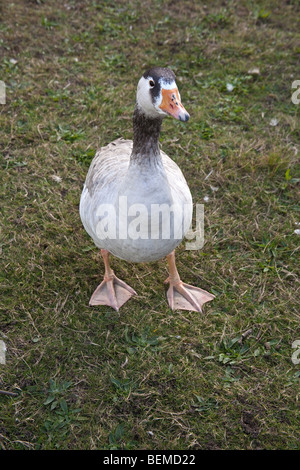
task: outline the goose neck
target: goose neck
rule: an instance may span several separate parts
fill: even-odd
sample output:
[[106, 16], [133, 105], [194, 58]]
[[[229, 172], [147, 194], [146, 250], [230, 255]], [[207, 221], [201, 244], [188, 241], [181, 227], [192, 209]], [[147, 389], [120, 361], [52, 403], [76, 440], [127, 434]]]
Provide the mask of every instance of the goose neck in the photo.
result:
[[154, 117], [154, 118], [146, 116], [136, 105], [133, 116], [133, 147], [131, 157], [131, 161], [135, 163], [139, 163], [143, 165], [161, 163], [161, 156], [159, 146], [159, 139], [162, 122], [162, 118], [158, 117]]

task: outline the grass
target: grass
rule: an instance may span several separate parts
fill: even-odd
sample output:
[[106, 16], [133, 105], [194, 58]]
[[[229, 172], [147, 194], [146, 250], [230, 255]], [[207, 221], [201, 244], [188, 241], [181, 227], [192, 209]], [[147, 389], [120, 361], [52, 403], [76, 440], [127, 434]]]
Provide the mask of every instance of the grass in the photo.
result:
[[[300, 339], [298, 275], [299, 223], [299, 106], [290, 101], [299, 59], [299, 7], [296, 1], [277, 2], [244, 0], [223, 2], [99, 1], [17, 1], [2, 4], [0, 30], [0, 79], [6, 83], [6, 105], [0, 105], [1, 205], [1, 289], [0, 336], [7, 346], [6, 365], [0, 365], [0, 389], [16, 395], [0, 395], [0, 446], [7, 449], [299, 449], [297, 414], [299, 365], [292, 363], [293, 342]], [[83, 183], [95, 150], [120, 136], [132, 138], [131, 119], [137, 82], [143, 70], [152, 65], [171, 66], [176, 73], [183, 103], [192, 116], [187, 125], [169, 119], [164, 122], [161, 138], [163, 149], [180, 165], [188, 181], [195, 203], [205, 203], [205, 246], [199, 251], [185, 251], [183, 243], [177, 251], [178, 270], [185, 281], [214, 292], [217, 298], [206, 306], [204, 314], [169, 310], [163, 280], [167, 277], [166, 261], [142, 265], [113, 260], [114, 271], [139, 293], [116, 313], [110, 307], [88, 308], [88, 299], [103, 275], [103, 266], [97, 250], [81, 225], [77, 208]], [[260, 74], [249, 73], [257, 67]]]

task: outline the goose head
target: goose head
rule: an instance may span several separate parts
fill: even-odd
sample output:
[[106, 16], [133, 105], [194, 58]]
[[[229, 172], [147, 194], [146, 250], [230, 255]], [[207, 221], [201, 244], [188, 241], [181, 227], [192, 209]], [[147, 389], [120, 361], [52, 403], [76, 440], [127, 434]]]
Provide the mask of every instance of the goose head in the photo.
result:
[[144, 73], [139, 81], [137, 89], [137, 106], [141, 112], [150, 118], [163, 118], [169, 115], [181, 121], [188, 121], [190, 116], [183, 106], [181, 102], [180, 94], [177, 87], [175, 75], [170, 68], [154, 67]]

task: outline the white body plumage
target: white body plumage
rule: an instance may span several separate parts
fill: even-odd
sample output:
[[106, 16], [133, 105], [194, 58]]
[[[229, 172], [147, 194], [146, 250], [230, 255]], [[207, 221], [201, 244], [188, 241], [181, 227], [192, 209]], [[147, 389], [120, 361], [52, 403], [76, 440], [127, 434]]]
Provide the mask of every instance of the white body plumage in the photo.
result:
[[[118, 139], [98, 151], [91, 164], [80, 200], [80, 216], [85, 229], [99, 248], [104, 248], [114, 255], [122, 259], [133, 262], [146, 262], [158, 260], [172, 252], [181, 241], [190, 226], [192, 218], [192, 197], [185, 179], [179, 167], [161, 150], [161, 161], [142, 166], [130, 160], [133, 144], [131, 140]], [[112, 218], [105, 220], [112, 224], [113, 229], [107, 234], [107, 225], [102, 224], [105, 209], [110, 210]]]

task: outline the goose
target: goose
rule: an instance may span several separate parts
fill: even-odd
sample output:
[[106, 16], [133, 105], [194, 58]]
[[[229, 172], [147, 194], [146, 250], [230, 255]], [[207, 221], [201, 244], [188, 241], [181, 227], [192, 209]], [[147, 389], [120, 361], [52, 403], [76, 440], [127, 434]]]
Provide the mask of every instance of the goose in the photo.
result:
[[169, 116], [186, 123], [190, 116], [182, 104], [174, 73], [170, 68], [154, 67], [144, 73], [138, 83], [133, 118], [133, 140], [118, 139], [99, 149], [91, 162], [81, 194], [79, 210], [83, 226], [97, 247], [101, 250], [105, 271], [103, 280], [93, 293], [89, 302], [90, 306], [103, 305], [113, 307], [116, 311], [136, 293], [134, 289], [116, 276], [110, 264], [110, 256], [112, 255], [129, 262], [140, 263], [156, 261], [166, 257], [168, 262], [169, 275], [165, 282], [169, 284], [167, 299], [171, 309], [189, 310], [201, 312], [204, 303], [213, 300], [214, 295], [202, 289], [182, 282], [177, 269], [175, 259], [175, 249], [183, 239], [191, 224], [193, 208], [191, 192], [178, 165], [159, 148], [159, 139], [162, 122], [165, 117]]

